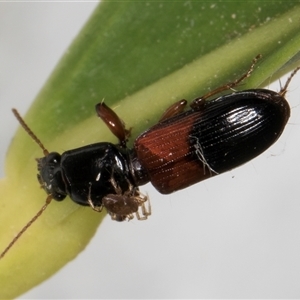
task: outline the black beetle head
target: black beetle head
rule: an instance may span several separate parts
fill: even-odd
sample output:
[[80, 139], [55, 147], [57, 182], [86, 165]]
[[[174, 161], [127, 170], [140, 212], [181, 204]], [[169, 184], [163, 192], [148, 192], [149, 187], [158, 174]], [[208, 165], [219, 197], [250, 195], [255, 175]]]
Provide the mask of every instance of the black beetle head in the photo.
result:
[[39, 175], [38, 173], [37, 177], [39, 182], [48, 195], [51, 195], [55, 200], [60, 201], [66, 197], [65, 184], [62, 177], [62, 172], [60, 164], [61, 155], [55, 152], [51, 152], [44, 157], [37, 159]]

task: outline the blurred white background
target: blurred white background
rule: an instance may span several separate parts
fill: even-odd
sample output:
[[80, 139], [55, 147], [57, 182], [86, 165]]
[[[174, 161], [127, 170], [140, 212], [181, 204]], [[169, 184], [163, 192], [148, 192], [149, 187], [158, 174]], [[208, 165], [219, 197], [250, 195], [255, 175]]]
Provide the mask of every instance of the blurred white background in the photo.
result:
[[[172, 195], [162, 196], [149, 185], [141, 189], [149, 193], [154, 214], [145, 222], [134, 221], [122, 223], [113, 222], [107, 217], [86, 250], [54, 276], [39, 286], [23, 295], [20, 299], [65, 298], [241, 298], [300, 298], [300, 292], [300, 183], [300, 111], [300, 74], [292, 80], [287, 96], [292, 108], [292, 116], [283, 135], [275, 145], [255, 160], [239, 168]], [[4, 176], [4, 161], [7, 148], [18, 124], [9, 110], [16, 106], [23, 116], [63, 53], [96, 6], [97, 2], [71, 3], [1, 3], [0, 5], [0, 135], [1, 139], [0, 152], [1, 176]], [[278, 82], [269, 89], [280, 90]], [[1, 228], [2, 235], [6, 228]]]

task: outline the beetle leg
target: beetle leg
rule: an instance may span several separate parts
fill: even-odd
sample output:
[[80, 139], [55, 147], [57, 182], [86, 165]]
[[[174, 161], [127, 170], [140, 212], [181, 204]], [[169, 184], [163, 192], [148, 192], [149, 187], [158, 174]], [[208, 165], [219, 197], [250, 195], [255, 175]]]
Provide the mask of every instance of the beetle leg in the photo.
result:
[[300, 66], [298, 67], [294, 70], [293, 71], [288, 78], [284, 86], [282, 87], [281, 88], [279, 92], [279, 94], [283, 97], [285, 97], [285, 95], [287, 91], [287, 89], [292, 79], [300, 69]]
[[103, 208], [103, 205], [99, 206], [94, 206], [94, 205], [91, 199], [89, 197], [88, 202], [89, 206], [95, 211], [98, 212], [102, 212]]
[[89, 206], [95, 211], [98, 212], [102, 212], [103, 208], [102, 204], [101, 206], [94, 206], [94, 205], [91, 199], [89, 197], [88, 202]]
[[92, 201], [91, 196], [91, 188], [92, 184], [90, 182], [89, 185], [89, 190], [88, 197], [87, 201], [89, 205], [93, 210], [97, 212], [101, 212], [103, 209], [103, 205], [99, 206], [95, 206]]
[[230, 82], [209, 92], [203, 96], [198, 98], [194, 99], [190, 106], [194, 109], [200, 109], [204, 106], [203, 105], [206, 100], [214, 95], [219, 94], [220, 92], [232, 89], [235, 87], [245, 79], [249, 77], [253, 71], [254, 67], [258, 60], [262, 57], [259, 53], [252, 61], [250, 67], [246, 73], [245, 73], [239, 78], [232, 82]]
[[[147, 219], [147, 217], [151, 215], [152, 212], [150, 200], [147, 196], [145, 202], [143, 202], [141, 206], [142, 212], [142, 213], [144, 217], [145, 218], [141, 219], [139, 220], [143, 220]], [[145, 203], [148, 202], [148, 206], [147, 209]]]
[[[135, 192], [134, 199], [138, 204], [141, 211], [142, 217], [138, 211], [135, 212], [137, 220], [146, 220], [151, 214], [152, 213], [151, 208], [150, 200], [148, 196], [143, 194], [139, 191], [139, 190]], [[147, 207], [147, 209], [145, 203], [147, 202], [148, 203]]]
[[165, 121], [166, 120], [180, 113], [185, 109], [187, 102], [185, 99], [183, 99], [179, 101], [170, 106], [163, 114], [159, 120], [159, 122]]
[[98, 116], [102, 119], [113, 134], [119, 139], [119, 143], [122, 147], [126, 148], [126, 143], [129, 137], [130, 137], [131, 129], [126, 129], [124, 123], [113, 110], [108, 107], [104, 102], [102, 102], [97, 104], [95, 108]]
[[[114, 177], [112, 176], [110, 180], [111, 183], [114, 188], [117, 195], [122, 195], [122, 191], [120, 187], [118, 186], [116, 181]], [[131, 190], [131, 184], [128, 188], [128, 190], [132, 191]]]

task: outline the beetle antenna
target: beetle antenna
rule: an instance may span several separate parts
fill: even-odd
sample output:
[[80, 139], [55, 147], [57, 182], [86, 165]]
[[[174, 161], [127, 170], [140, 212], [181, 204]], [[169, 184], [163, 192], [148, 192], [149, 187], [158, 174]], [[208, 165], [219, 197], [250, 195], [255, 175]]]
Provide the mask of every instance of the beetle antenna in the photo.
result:
[[46, 209], [50, 203], [52, 199], [52, 195], [50, 195], [46, 198], [46, 202], [33, 218], [24, 226], [21, 230], [13, 239], [8, 245], [5, 249], [0, 255], [0, 261], [10, 249], [18, 240], [29, 227], [39, 218]]
[[283, 97], [284, 97], [287, 91], [287, 89], [292, 79], [300, 69], [300, 66], [295, 69], [293, 71], [288, 78], [285, 84], [281, 89], [279, 92], [279, 94]]
[[13, 108], [12, 111], [15, 116], [19, 122], [20, 124], [29, 135], [39, 146], [43, 151], [43, 152], [46, 157], [49, 153], [47, 149], [46, 149], [42, 143], [33, 132], [25, 122], [16, 109]]

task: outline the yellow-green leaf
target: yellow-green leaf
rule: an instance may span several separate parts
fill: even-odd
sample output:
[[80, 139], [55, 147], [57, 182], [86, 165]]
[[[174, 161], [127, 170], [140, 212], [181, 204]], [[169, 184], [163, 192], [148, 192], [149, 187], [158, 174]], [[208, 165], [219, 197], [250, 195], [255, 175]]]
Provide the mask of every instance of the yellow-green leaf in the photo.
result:
[[[95, 116], [94, 105], [104, 99], [126, 122], [129, 127], [133, 127], [133, 137], [157, 121], [162, 111], [175, 101], [184, 98], [189, 100], [238, 77], [247, 69], [252, 59], [260, 52], [263, 56], [254, 73], [241, 88], [260, 86], [271, 77], [275, 79], [299, 63], [300, 35], [300, 7], [298, 2], [211, 2], [188, 1], [184, 2], [122, 2], [106, 1], [101, 3], [61, 60], [32, 105], [26, 117], [26, 122], [41, 139], [48, 150], [62, 151], [98, 141], [115, 141], [111, 134]], [[72, 259], [86, 246], [105, 214], [98, 214], [87, 208], [77, 206], [68, 199], [61, 203], [52, 203], [45, 213], [24, 235], [0, 263], [0, 298], [16, 297], [47, 278]], [[1, 250], [5, 247], [13, 237], [41, 207], [46, 196], [37, 186], [35, 158], [42, 156], [42, 152], [23, 130], [19, 130], [8, 152], [6, 167], [6, 176], [1, 182], [0, 216], [2, 232], [0, 239]], [[19, 218], [11, 218], [17, 213]]]

